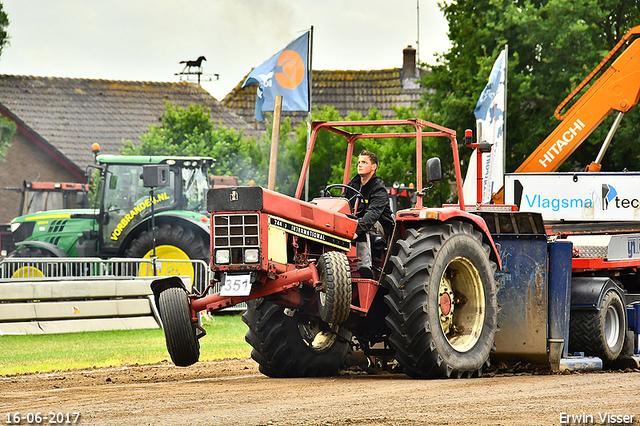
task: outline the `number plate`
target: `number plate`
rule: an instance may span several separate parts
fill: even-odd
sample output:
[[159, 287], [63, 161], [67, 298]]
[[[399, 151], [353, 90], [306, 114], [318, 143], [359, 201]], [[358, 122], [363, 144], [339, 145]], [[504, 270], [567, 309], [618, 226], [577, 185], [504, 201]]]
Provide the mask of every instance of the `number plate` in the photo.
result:
[[250, 294], [252, 285], [249, 274], [244, 274], [242, 275], [226, 275], [221, 289], [220, 296], [247, 296]]

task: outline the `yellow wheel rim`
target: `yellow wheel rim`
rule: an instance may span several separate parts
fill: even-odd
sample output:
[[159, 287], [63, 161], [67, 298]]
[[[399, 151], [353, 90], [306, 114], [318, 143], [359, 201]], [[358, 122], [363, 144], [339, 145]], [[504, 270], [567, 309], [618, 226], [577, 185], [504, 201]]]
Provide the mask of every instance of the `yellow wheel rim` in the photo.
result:
[[16, 270], [10, 278], [37, 278], [45, 276], [43, 272], [37, 268], [32, 266], [25, 266]]
[[[192, 279], [188, 286], [192, 285], [194, 278], [194, 273], [193, 266], [187, 262], [171, 262], [176, 260], [179, 261], [190, 260], [189, 256], [182, 250], [176, 246], [168, 245], [161, 245], [156, 248], [156, 276], [188, 276]], [[154, 276], [152, 264], [143, 264], [139, 269], [138, 276]], [[143, 256], [143, 259], [151, 259], [153, 254], [152, 249]]]
[[445, 337], [453, 348], [459, 352], [466, 352], [472, 349], [479, 339], [482, 331], [486, 308], [486, 304], [483, 289], [483, 285], [478, 269], [469, 259], [460, 256], [453, 259], [449, 264], [441, 280], [439, 288], [439, 305], [438, 309], [441, 327]]

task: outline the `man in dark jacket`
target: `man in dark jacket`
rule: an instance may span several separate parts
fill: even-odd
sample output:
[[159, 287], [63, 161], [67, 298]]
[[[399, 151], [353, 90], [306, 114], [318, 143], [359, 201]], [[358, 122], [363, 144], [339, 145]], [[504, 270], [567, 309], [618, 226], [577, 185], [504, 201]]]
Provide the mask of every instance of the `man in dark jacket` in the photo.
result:
[[[358, 174], [347, 185], [361, 192], [365, 201], [359, 200], [356, 214], [358, 225], [353, 240], [356, 244], [357, 256], [362, 259], [358, 264], [359, 272], [363, 278], [373, 278], [371, 251], [371, 236], [380, 235], [387, 239], [391, 234], [394, 227], [394, 217], [390, 207], [388, 194], [384, 182], [375, 174], [379, 164], [378, 157], [373, 152], [362, 150], [358, 157]], [[356, 199], [352, 198], [351, 203], [355, 206]]]

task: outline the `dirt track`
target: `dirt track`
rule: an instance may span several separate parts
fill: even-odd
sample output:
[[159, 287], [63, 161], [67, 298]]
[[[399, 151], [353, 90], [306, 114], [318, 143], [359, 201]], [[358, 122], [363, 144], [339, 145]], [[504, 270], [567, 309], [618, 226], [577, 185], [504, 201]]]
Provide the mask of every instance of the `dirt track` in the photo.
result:
[[411, 379], [404, 375], [379, 372], [371, 374], [356, 369], [334, 378], [308, 379], [271, 379], [260, 374], [252, 360], [228, 360], [200, 363], [187, 368], [178, 368], [169, 363], [4, 377], [0, 378], [0, 421], [7, 425], [7, 413], [78, 413], [82, 413], [78, 424], [93, 425], [408, 425], [559, 425], [562, 412], [571, 415], [592, 415], [594, 424], [602, 424], [598, 414], [633, 415], [634, 424], [640, 424], [640, 371], [636, 369], [614, 372], [557, 374], [501, 369], [491, 371], [480, 379], [425, 381]]

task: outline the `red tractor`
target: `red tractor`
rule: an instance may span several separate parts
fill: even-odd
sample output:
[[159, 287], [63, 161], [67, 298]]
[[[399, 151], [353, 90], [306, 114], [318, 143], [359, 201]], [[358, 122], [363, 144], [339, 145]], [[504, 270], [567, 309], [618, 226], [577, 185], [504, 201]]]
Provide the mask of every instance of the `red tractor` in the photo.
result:
[[[256, 186], [215, 188], [209, 191], [207, 203], [211, 218], [211, 267], [215, 278], [202, 294], [191, 294], [178, 277], [159, 279], [151, 284], [165, 332], [168, 351], [175, 365], [185, 366], [198, 362], [199, 340], [205, 333], [198, 320], [200, 311], [214, 312], [247, 301], [243, 320], [249, 327], [245, 340], [253, 347], [252, 356], [264, 374], [273, 377], [329, 376], [337, 374], [349, 352], [358, 348], [370, 358], [395, 360], [402, 371], [414, 378], [470, 377], [480, 375], [494, 345], [498, 311], [494, 273], [502, 264], [489, 231], [482, 217], [465, 211], [455, 131], [418, 119], [405, 120], [344, 122], [315, 122], [295, 195], [291, 197]], [[352, 240], [357, 223], [348, 199], [328, 195], [307, 202], [300, 199], [317, 135], [321, 130], [345, 137], [346, 158], [343, 183], [327, 187], [345, 187], [351, 174], [354, 145], [358, 140], [366, 147], [366, 139], [402, 138], [416, 144], [415, 185], [417, 200], [414, 207], [397, 211], [395, 229], [388, 241], [373, 240], [374, 279], [359, 277], [356, 253]], [[427, 208], [421, 204], [424, 195], [422, 150], [424, 137], [445, 138], [452, 146], [459, 204], [453, 207]], [[441, 179], [440, 159], [427, 160], [425, 175], [430, 184]], [[362, 126], [379, 126], [384, 133], [363, 134], [356, 131]]]

